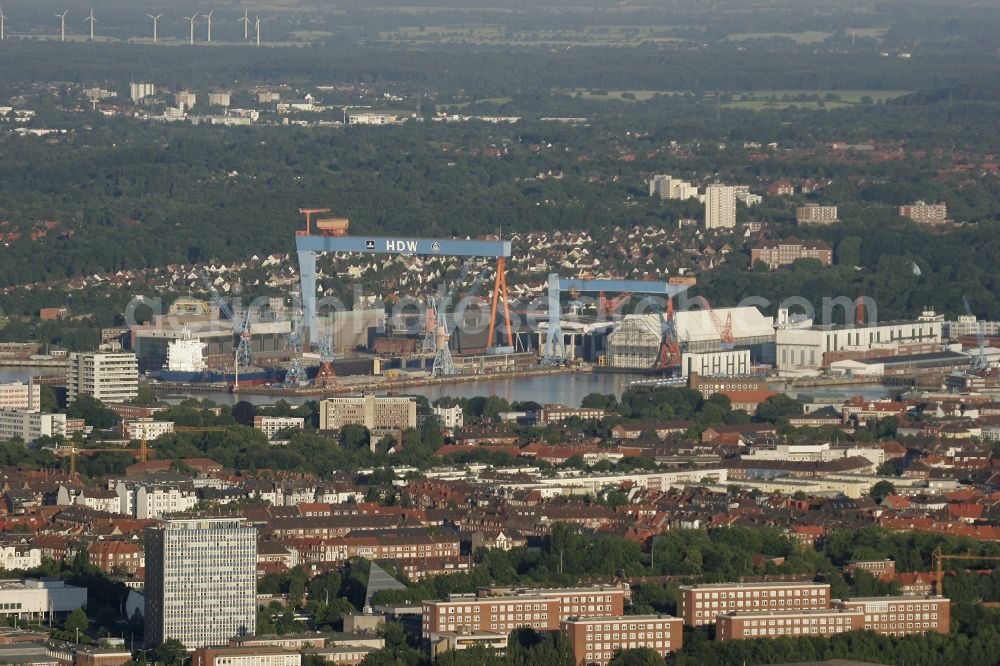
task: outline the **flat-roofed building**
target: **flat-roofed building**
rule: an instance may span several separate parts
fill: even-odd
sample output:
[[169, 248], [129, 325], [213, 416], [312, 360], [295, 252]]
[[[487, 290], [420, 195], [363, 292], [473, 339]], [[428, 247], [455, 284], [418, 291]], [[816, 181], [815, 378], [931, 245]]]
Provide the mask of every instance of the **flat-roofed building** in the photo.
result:
[[87, 602], [87, 592], [86, 588], [69, 585], [61, 580], [48, 580], [27, 579], [23, 580], [0, 580], [0, 616], [15, 616], [20, 618], [41, 619], [52, 615], [63, 616], [76, 609], [85, 606]]
[[809, 203], [796, 209], [796, 219], [798, 224], [831, 224], [839, 221], [838, 214], [838, 208], [835, 206], [824, 206], [813, 203]]
[[688, 626], [700, 626], [714, 623], [717, 615], [727, 612], [777, 610], [793, 609], [798, 610], [830, 608], [830, 585], [825, 583], [805, 582], [766, 582], [762, 583], [733, 583], [686, 585], [679, 587], [679, 614]]
[[628, 649], [645, 648], [651, 649], [664, 656], [681, 649], [683, 642], [683, 621], [679, 618], [666, 615], [619, 615], [613, 616], [581, 618], [573, 617], [562, 621], [560, 627], [571, 645], [575, 661], [579, 664], [606, 664], [612, 660], [617, 652]]
[[138, 369], [137, 358], [134, 353], [71, 353], [66, 376], [68, 401], [72, 402], [80, 395], [89, 395], [103, 402], [125, 402], [138, 398]]
[[864, 629], [882, 634], [897, 635], [932, 632], [945, 633], [950, 632], [950, 599], [939, 596], [895, 596], [891, 597], [870, 597], [835, 600], [831, 603], [834, 608], [864, 611]]
[[865, 629], [864, 614], [861, 610], [832, 608], [828, 609], [766, 611], [758, 612], [728, 612], [719, 614], [716, 619], [716, 640], [738, 640], [764, 638], [775, 638], [783, 636], [819, 636], [826, 637], [850, 631], [860, 631]]
[[145, 529], [146, 584], [145, 589], [145, 641], [148, 646], [157, 646], [172, 637], [190, 648], [223, 645], [232, 637], [256, 633], [256, 559], [257, 529], [246, 524], [244, 518], [197, 518], [170, 520]]
[[269, 440], [274, 439], [279, 432], [294, 429], [300, 430], [304, 429], [305, 423], [305, 419], [301, 417], [258, 416], [254, 416], [254, 428], [263, 431]]
[[320, 429], [333, 430], [340, 429], [347, 425], [361, 425], [371, 430], [403, 430], [417, 427], [416, 400], [413, 396], [377, 396], [373, 394], [365, 394], [356, 396], [339, 396], [325, 399], [320, 402]]
[[55, 414], [45, 413], [35, 410], [19, 410], [0, 409], [0, 440], [6, 440], [19, 439], [26, 443], [31, 443], [43, 437], [67, 436], [67, 418], [65, 414]]
[[126, 420], [122, 422], [122, 428], [123, 436], [130, 439], [140, 440], [144, 439], [153, 440], [164, 434], [173, 433], [175, 424], [171, 421], [158, 421], [151, 418], [140, 418], [132, 420]]
[[245, 646], [237, 647], [227, 646], [225, 647], [202, 647], [195, 650], [192, 659], [192, 666], [301, 666], [301, 652], [280, 647], [268, 646]]
[[433, 632], [471, 630], [508, 633], [520, 627], [529, 627], [537, 630], [558, 631], [560, 619], [570, 617], [597, 617], [623, 614], [627, 591], [621, 587], [603, 586], [572, 588], [511, 588], [496, 586], [480, 589], [476, 595], [454, 595], [445, 600], [424, 602], [423, 621], [424, 637]]
[[13, 382], [0, 383], [0, 409], [23, 410], [38, 409], [40, 405], [41, 386], [35, 383]]
[[928, 204], [922, 201], [918, 201], [913, 204], [899, 207], [899, 216], [906, 217], [918, 223], [925, 224], [938, 224], [947, 221], [947, 203], [940, 203]]
[[478, 631], [461, 630], [457, 631], [432, 632], [427, 638], [427, 646], [433, 659], [444, 653], [452, 650], [459, 651], [477, 647], [482, 647], [490, 649], [499, 654], [505, 654], [508, 640], [508, 632]]

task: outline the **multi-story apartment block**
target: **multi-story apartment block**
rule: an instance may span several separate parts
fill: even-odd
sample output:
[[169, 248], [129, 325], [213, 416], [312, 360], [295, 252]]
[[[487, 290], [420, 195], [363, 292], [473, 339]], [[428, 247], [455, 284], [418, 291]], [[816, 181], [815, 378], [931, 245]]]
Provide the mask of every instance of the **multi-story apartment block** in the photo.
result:
[[29, 543], [4, 543], [0, 545], [0, 569], [8, 571], [31, 569], [41, 566], [42, 558], [42, 553], [40, 548]]
[[897, 635], [932, 632], [945, 633], [950, 632], [950, 599], [939, 596], [896, 596], [894, 597], [873, 597], [836, 600], [832, 602], [834, 608], [863, 611], [864, 617], [864, 629], [882, 634]]
[[[895, 578], [896, 572], [895, 562], [891, 559], [886, 558], [881, 560], [858, 560], [847, 563], [844, 567], [844, 572], [850, 574], [860, 570], [866, 571], [874, 577], [885, 581], [889, 581]], [[883, 460], [878, 461], [878, 465], [884, 462], [884, 450], [883, 452]]]
[[416, 533], [374, 533], [370, 536], [364, 535], [353, 535], [310, 542], [299, 547], [303, 561], [313, 563], [346, 561], [353, 557], [363, 557], [370, 560], [404, 560], [430, 558], [453, 558], [461, 555], [461, 541], [459, 537], [440, 534], [431, 534], [422, 530]]
[[442, 427], [448, 429], [454, 429], [463, 427], [464, 423], [464, 414], [461, 406], [456, 404], [450, 407], [436, 406], [432, 408], [432, 413], [439, 421]]
[[303, 430], [305, 426], [305, 419], [301, 417], [256, 416], [254, 418], [254, 428], [263, 431], [269, 440], [275, 439], [276, 435], [280, 432], [293, 429]]
[[140, 519], [159, 518], [167, 515], [192, 510], [199, 500], [192, 483], [143, 483], [131, 481], [118, 481], [114, 488], [119, 500], [118, 513]]
[[727, 612], [718, 615], [716, 619], [716, 640], [738, 640], [764, 638], [775, 638], [783, 636], [802, 636], [806, 635], [827, 637], [837, 634], [865, 629], [864, 615], [863, 611], [833, 608], [808, 610], [794, 609], [756, 612]]
[[619, 615], [615, 616], [582, 618], [574, 617], [561, 621], [561, 628], [572, 648], [575, 661], [579, 664], [597, 664], [602, 666], [612, 660], [618, 651], [639, 648], [649, 648], [663, 656], [681, 649], [683, 642], [683, 621], [679, 618], [663, 615]]
[[764, 262], [772, 270], [782, 266], [790, 265], [801, 259], [816, 259], [826, 266], [832, 265], [832, 250], [829, 245], [822, 241], [803, 241], [795, 237], [784, 240], [762, 245], [751, 249], [751, 266], [759, 261]]
[[807, 582], [768, 582], [764, 583], [734, 583], [687, 585], [680, 587], [679, 614], [688, 626], [700, 626], [714, 623], [717, 615], [732, 612], [820, 609], [830, 608], [830, 584]]
[[177, 639], [190, 649], [225, 644], [231, 637], [254, 634], [256, 625], [256, 559], [257, 529], [246, 524], [243, 518], [198, 518], [168, 521], [145, 529], [146, 568], [145, 587], [145, 640], [147, 645], [156, 646], [168, 639]]
[[713, 184], [706, 187], [705, 202], [705, 225], [706, 229], [723, 228], [733, 228], [736, 224], [736, 187]]
[[453, 595], [446, 600], [424, 602], [423, 624], [425, 637], [431, 632], [467, 630], [473, 631], [510, 632], [520, 627], [529, 627], [539, 630], [553, 631], [559, 629], [560, 620], [571, 617], [599, 617], [623, 614], [627, 591], [621, 587], [598, 586], [577, 588], [512, 588], [494, 587], [481, 589], [477, 595]]
[[416, 427], [416, 399], [408, 396], [377, 396], [370, 393], [358, 396], [341, 396], [325, 399], [320, 402], [320, 429], [335, 430], [351, 424], [361, 425], [371, 430], [402, 430]]
[[90, 564], [99, 568], [105, 573], [115, 573], [122, 572], [133, 575], [145, 567], [145, 559], [142, 546], [138, 543], [127, 541], [97, 541], [87, 546], [87, 557]]
[[839, 221], [838, 214], [838, 208], [835, 206], [822, 206], [814, 203], [810, 203], [796, 209], [796, 219], [798, 224], [831, 224]]
[[649, 195], [658, 197], [662, 199], [684, 200], [698, 197], [698, 188], [686, 181], [674, 178], [668, 175], [654, 175], [649, 182]]
[[938, 224], [947, 221], [947, 203], [928, 204], [922, 201], [918, 201], [913, 204], [899, 207], [899, 213], [901, 217], [906, 217], [918, 223], [925, 224]]
[[164, 434], [173, 433], [175, 424], [171, 421], [157, 421], [150, 418], [142, 418], [138, 419], [122, 421], [122, 430], [123, 436], [129, 439], [140, 440], [144, 439], [153, 440]]
[[31, 443], [42, 437], [67, 436], [67, 419], [65, 414], [56, 414], [42, 413], [36, 410], [14, 410], [0, 409], [0, 440], [20, 439], [26, 443]]
[[154, 84], [151, 83], [135, 82], [130, 83], [130, 98], [133, 103], [137, 104], [145, 98], [154, 96], [156, 92]]
[[137, 358], [134, 353], [71, 353], [66, 377], [68, 401], [72, 402], [80, 395], [89, 395], [103, 402], [125, 402], [135, 399], [138, 395], [138, 367]]
[[9, 410], [34, 410], [40, 407], [41, 386], [33, 383], [13, 382], [0, 384], [0, 409]]

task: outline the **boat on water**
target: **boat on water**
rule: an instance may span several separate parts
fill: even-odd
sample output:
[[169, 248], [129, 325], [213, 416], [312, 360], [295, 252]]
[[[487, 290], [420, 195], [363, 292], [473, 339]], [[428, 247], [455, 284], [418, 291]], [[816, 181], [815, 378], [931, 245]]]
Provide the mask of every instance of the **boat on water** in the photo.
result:
[[253, 366], [240, 369], [238, 374], [232, 369], [213, 369], [208, 367], [204, 360], [204, 350], [208, 345], [192, 336], [190, 330], [185, 327], [179, 338], [169, 342], [167, 348], [167, 360], [162, 369], [151, 372], [149, 376], [158, 381], [174, 383], [205, 383], [232, 384], [236, 383], [252, 385], [279, 383], [284, 380], [286, 369], [278, 367], [265, 367]]

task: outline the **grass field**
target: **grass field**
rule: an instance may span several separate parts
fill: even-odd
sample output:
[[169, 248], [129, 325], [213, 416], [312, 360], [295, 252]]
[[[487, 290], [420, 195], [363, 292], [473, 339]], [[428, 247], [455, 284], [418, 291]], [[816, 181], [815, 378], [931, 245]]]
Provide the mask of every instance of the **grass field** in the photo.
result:
[[[724, 103], [725, 107], [757, 111], [774, 110], [782, 110], [793, 106], [808, 109], [835, 109], [862, 104], [862, 99], [866, 97], [871, 98], [872, 102], [877, 103], [897, 98], [907, 94], [912, 91], [900, 90], [779, 90], [775, 91], [750, 91], [733, 94], [733, 101]], [[815, 99], [802, 99], [801, 96], [818, 97], [824, 101], [822, 105]], [[829, 95], [833, 96], [833, 99], [824, 99]]]
[[786, 32], [782, 33], [778, 32], [774, 33], [734, 33], [726, 36], [726, 40], [733, 41], [743, 41], [755, 39], [770, 39], [778, 37], [791, 39], [799, 44], [819, 43], [833, 35], [833, 33], [814, 31], [804, 31], [796, 33]]
[[569, 30], [509, 30], [501, 26], [490, 24], [468, 24], [460, 26], [407, 26], [379, 33], [380, 39], [391, 42], [430, 43], [462, 43], [484, 45], [533, 46], [547, 45], [576, 46], [599, 45], [632, 46], [644, 43], [665, 43], [679, 40], [669, 35], [671, 28], [666, 26], [603, 26], [599, 28], [585, 28]]
[[[639, 102], [646, 101], [660, 95], [666, 95], [677, 94], [676, 91], [654, 90], [603, 90], [572, 89], [568, 90], [558, 90], [553, 92], [569, 94], [569, 95], [587, 100], [596, 101], [606, 101]], [[630, 97], [622, 97], [623, 93]]]

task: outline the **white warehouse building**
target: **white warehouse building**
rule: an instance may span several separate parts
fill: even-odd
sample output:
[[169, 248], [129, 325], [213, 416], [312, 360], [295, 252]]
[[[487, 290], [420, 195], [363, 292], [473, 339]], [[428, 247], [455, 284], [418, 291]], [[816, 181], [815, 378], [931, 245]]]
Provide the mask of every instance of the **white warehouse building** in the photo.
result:
[[[683, 352], [688, 355], [747, 350], [754, 361], [767, 362], [772, 358], [775, 333], [772, 318], [765, 316], [755, 307], [715, 308], [713, 317], [708, 310], [685, 310], [674, 313], [674, 323]], [[657, 360], [661, 341], [662, 317], [658, 314], [635, 314], [626, 316], [609, 336], [607, 344], [607, 364], [612, 367], [642, 369], [653, 368]], [[731, 326], [733, 350], [723, 350], [721, 332], [727, 325]], [[699, 361], [691, 360], [696, 372]], [[736, 374], [748, 374], [746, 370]]]
[[829, 352], [857, 351], [862, 352], [878, 349], [892, 350], [902, 345], [942, 342], [942, 320], [928, 317], [915, 321], [905, 321], [887, 322], [869, 326], [826, 325], [797, 328], [779, 328], [776, 333], [776, 343], [777, 367], [779, 371], [790, 372], [816, 371], [825, 366], [824, 355]]

